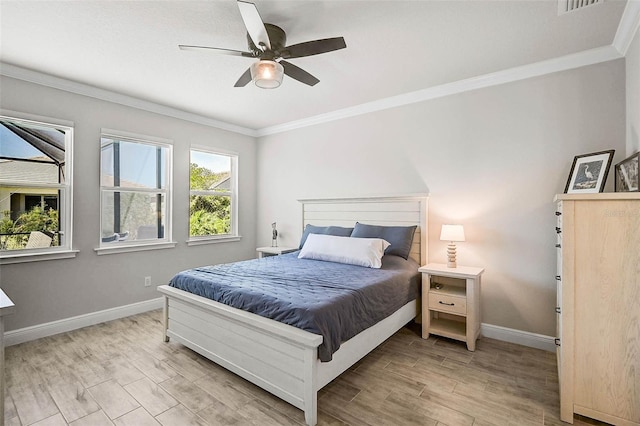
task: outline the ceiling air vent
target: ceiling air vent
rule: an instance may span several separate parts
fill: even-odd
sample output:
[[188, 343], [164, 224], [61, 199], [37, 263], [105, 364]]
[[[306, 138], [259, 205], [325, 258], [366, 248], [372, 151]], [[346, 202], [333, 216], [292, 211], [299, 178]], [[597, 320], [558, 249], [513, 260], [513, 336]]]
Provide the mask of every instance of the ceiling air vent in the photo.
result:
[[603, 3], [605, 0], [558, 0], [558, 16], [566, 13], [573, 12], [586, 7], [594, 5]]

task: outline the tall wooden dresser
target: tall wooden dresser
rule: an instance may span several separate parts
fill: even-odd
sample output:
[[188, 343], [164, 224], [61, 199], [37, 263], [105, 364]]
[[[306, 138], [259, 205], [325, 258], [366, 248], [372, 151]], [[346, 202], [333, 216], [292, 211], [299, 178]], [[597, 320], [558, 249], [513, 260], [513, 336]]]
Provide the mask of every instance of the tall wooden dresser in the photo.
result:
[[557, 351], [560, 386], [561, 420], [573, 424], [573, 413], [579, 414], [616, 425], [640, 425], [640, 193], [602, 193], [598, 194], [557, 194], [557, 279]]

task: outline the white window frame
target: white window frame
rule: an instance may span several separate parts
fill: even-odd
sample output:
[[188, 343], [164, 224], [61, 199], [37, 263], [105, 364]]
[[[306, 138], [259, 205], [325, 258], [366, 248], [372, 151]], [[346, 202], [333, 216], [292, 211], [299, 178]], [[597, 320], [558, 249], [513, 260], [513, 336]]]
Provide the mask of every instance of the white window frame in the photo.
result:
[[[192, 195], [229, 195], [231, 199], [231, 229], [229, 234], [219, 234], [200, 236], [190, 236], [189, 222], [187, 224], [189, 236], [187, 242], [188, 246], [195, 245], [238, 241], [242, 238], [239, 233], [238, 214], [238, 194], [239, 156], [237, 152], [230, 151], [198, 145], [191, 145], [189, 153], [189, 166], [191, 163], [191, 157], [192, 151], [196, 151], [207, 154], [220, 155], [230, 157], [231, 162], [230, 191], [223, 193], [219, 191], [213, 191], [191, 190], [189, 178], [188, 188], [190, 201]], [[190, 214], [186, 220], [190, 220]]]
[[[100, 208], [99, 212], [100, 224], [99, 247], [94, 249], [98, 255], [169, 248], [175, 247], [177, 243], [172, 240], [172, 222], [173, 210], [172, 206], [173, 192], [173, 140], [117, 130], [102, 128], [100, 138], [100, 146], [103, 137], [128, 142], [159, 146], [167, 149], [166, 170], [166, 188], [162, 189], [154, 188], [137, 188], [119, 187], [120, 192], [153, 193], [153, 194], [162, 193], [165, 201], [165, 207], [164, 238], [152, 240], [129, 240], [106, 243], [102, 243], [102, 222], [103, 196], [104, 192], [116, 192], [113, 187], [102, 186], [100, 181]], [[100, 171], [103, 164], [100, 163]]]
[[0, 119], [14, 121], [34, 126], [40, 126], [64, 130], [65, 134], [65, 183], [57, 184], [15, 182], [3, 181], [3, 185], [22, 187], [26, 186], [60, 190], [58, 205], [60, 228], [59, 233], [64, 236], [62, 245], [53, 247], [4, 251], [0, 252], [0, 265], [18, 263], [59, 259], [74, 258], [79, 251], [73, 249], [73, 155], [74, 123], [70, 121], [24, 113], [4, 109], [0, 109]]

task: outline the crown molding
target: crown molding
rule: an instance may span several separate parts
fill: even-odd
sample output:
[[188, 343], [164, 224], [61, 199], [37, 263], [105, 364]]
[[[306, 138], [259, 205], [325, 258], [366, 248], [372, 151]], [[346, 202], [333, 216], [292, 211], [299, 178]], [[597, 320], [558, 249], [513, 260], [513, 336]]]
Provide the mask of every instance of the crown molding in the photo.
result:
[[612, 45], [620, 52], [622, 56], [625, 56], [640, 26], [640, 0], [628, 0], [622, 16]]
[[261, 137], [337, 120], [392, 108], [439, 98], [470, 91], [536, 77], [548, 74], [577, 68], [622, 58], [622, 54], [614, 46], [604, 46], [556, 58], [457, 81], [440, 85], [417, 91], [374, 101], [287, 123], [263, 128], [257, 130], [257, 136]]
[[319, 115], [259, 129], [251, 129], [122, 94], [46, 74], [9, 64], [0, 62], [0, 74], [22, 80], [136, 108], [257, 138], [347, 118], [458, 94], [470, 91], [499, 85], [609, 61], [624, 57], [640, 24], [640, 0], [628, 0], [620, 23], [613, 44], [530, 64], [440, 85], [417, 91], [365, 103]]
[[196, 114], [126, 95], [43, 73], [3, 62], [0, 62], [0, 74], [9, 77], [49, 87], [135, 108], [200, 124], [253, 137], [257, 136], [257, 130], [244, 127]]

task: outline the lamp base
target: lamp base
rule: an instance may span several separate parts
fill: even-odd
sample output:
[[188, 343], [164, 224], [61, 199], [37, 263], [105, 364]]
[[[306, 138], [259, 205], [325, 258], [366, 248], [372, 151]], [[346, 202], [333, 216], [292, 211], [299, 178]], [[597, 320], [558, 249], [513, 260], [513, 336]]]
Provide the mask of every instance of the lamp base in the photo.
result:
[[457, 267], [456, 258], [456, 246], [454, 242], [450, 242], [447, 247], [447, 256], [448, 260], [447, 265], [448, 268], [455, 268]]

